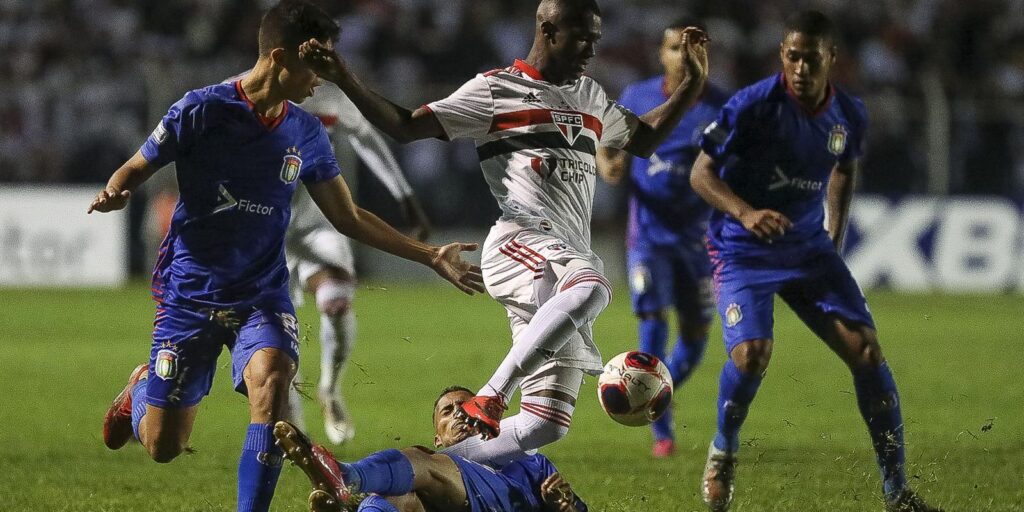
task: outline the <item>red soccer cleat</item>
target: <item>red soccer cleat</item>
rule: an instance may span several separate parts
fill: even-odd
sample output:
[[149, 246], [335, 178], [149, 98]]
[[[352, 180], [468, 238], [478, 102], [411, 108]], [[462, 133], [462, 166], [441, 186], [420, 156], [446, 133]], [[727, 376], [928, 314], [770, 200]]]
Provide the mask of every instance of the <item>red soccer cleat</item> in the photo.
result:
[[132, 371], [125, 387], [113, 401], [105, 415], [103, 426], [103, 439], [106, 446], [112, 450], [116, 450], [124, 446], [134, 435], [131, 422], [132, 406], [132, 390], [139, 381], [148, 376], [148, 364], [141, 364]]
[[309, 497], [310, 509], [316, 512], [339, 512], [349, 503], [351, 494], [342, 476], [340, 467], [332, 453], [321, 445], [315, 444], [295, 426], [285, 421], [277, 421], [273, 431], [277, 444], [283, 449], [284, 455], [306, 474], [313, 486], [313, 490]]
[[465, 417], [467, 424], [478, 431], [484, 439], [492, 439], [500, 435], [500, 422], [507, 407], [505, 400], [500, 396], [475, 396], [460, 405], [461, 415]]
[[675, 452], [675, 447], [674, 440], [670, 439], [662, 439], [655, 442], [652, 449], [652, 456], [655, 458], [666, 458], [672, 456]]

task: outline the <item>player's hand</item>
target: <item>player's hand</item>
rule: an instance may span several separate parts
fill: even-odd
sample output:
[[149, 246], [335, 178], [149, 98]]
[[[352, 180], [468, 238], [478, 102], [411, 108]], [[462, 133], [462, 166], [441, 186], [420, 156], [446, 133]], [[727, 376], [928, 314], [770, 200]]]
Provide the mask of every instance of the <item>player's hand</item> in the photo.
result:
[[469, 263], [461, 258], [461, 251], [474, 251], [478, 249], [478, 244], [461, 243], [457, 242], [438, 248], [430, 264], [431, 268], [466, 294], [471, 295], [477, 292], [481, 293], [485, 291], [480, 267]]
[[561, 477], [560, 473], [554, 473], [542, 482], [540, 488], [541, 497], [545, 505], [545, 510], [557, 512], [576, 512], [575, 501], [575, 496], [569, 483]]
[[299, 56], [302, 61], [321, 78], [336, 83], [340, 80], [344, 73], [345, 69], [345, 64], [343, 59], [334, 51], [315, 39], [311, 39], [299, 45]]
[[125, 208], [131, 195], [131, 191], [125, 190], [119, 191], [110, 186], [99, 192], [88, 208], [87, 215], [95, 211], [102, 213], [118, 210]]
[[401, 206], [403, 213], [405, 219], [413, 225], [412, 237], [420, 241], [424, 241], [428, 239], [432, 230], [432, 226], [426, 214], [416, 196], [410, 195], [401, 202]]
[[706, 32], [696, 27], [688, 27], [683, 30], [682, 36], [683, 40], [682, 51], [684, 63], [684, 68], [687, 78], [694, 82], [698, 86], [702, 88], [707, 79], [709, 70], [709, 64], [707, 52], [707, 43], [709, 39]]
[[750, 210], [740, 215], [739, 220], [747, 230], [751, 232], [761, 239], [770, 243], [774, 239], [785, 235], [786, 231], [792, 227], [792, 222], [784, 215], [771, 209], [763, 209], [761, 210]]

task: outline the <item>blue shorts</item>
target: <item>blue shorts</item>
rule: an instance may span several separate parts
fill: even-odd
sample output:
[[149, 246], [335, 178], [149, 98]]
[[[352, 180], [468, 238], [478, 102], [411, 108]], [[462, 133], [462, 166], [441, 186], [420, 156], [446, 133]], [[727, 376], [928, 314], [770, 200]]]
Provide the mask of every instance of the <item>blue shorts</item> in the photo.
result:
[[456, 456], [451, 455], [451, 459], [455, 462], [461, 473], [467, 496], [470, 512], [490, 512], [494, 511], [511, 512], [529, 512], [540, 510], [540, 505], [533, 496], [529, 489], [524, 488], [523, 484], [487, 466]]
[[712, 269], [705, 248], [699, 244], [668, 247], [639, 244], [627, 250], [627, 261], [633, 309], [636, 314], [657, 312], [669, 307], [674, 307], [687, 319], [694, 319], [702, 323], [712, 322], [714, 307], [711, 281]]
[[186, 408], [198, 403], [210, 392], [218, 358], [224, 345], [231, 352], [233, 384], [238, 392], [246, 394], [243, 372], [253, 354], [263, 348], [273, 348], [281, 350], [298, 362], [298, 324], [291, 301], [286, 297], [253, 306], [227, 310], [203, 309], [166, 304], [158, 304], [152, 343], [147, 390], [147, 403], [162, 408]]
[[796, 266], [771, 265], [763, 261], [728, 258], [723, 259], [713, 258], [715, 292], [722, 323], [727, 355], [740, 343], [754, 339], [773, 338], [773, 300], [776, 293], [785, 301], [805, 324], [820, 337], [824, 337], [833, 316], [874, 328], [874, 323], [862, 292], [841, 257], [834, 250], [810, 253]]

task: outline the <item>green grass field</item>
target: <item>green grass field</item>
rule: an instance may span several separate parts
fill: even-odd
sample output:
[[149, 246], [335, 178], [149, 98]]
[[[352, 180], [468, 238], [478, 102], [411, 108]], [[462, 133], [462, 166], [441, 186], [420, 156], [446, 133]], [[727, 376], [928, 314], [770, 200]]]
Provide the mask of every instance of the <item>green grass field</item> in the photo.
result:
[[[132, 367], [147, 357], [154, 305], [147, 297], [148, 288], [141, 284], [114, 291], [0, 291], [0, 511], [233, 511], [236, 464], [248, 416], [244, 398], [233, 392], [225, 356], [211, 395], [203, 403], [192, 440], [194, 452], [166, 465], [155, 464], [135, 444], [111, 453], [100, 440], [101, 417]], [[1024, 511], [1024, 385], [1021, 380], [1024, 297], [910, 296], [876, 292], [870, 296], [884, 349], [901, 387], [913, 486], [948, 511]], [[776, 318], [776, 345], [772, 365], [744, 429], [735, 511], [881, 511], [878, 477], [866, 431], [858, 414], [847, 370], [782, 306]], [[357, 440], [336, 452], [342, 458], [357, 458], [379, 449], [431, 443], [430, 407], [439, 389], [451, 383], [480, 387], [505, 352], [509, 338], [502, 308], [487, 297], [469, 298], [443, 287], [363, 286], [357, 300], [360, 336], [344, 386], [357, 422]], [[595, 379], [587, 379], [569, 437], [545, 450], [595, 511], [702, 511], [698, 488], [707, 444], [713, 432], [718, 373], [724, 358], [717, 327], [704, 365], [675, 397], [680, 452], [670, 460], [651, 460], [648, 429], [622, 427], [605, 417], [596, 399]], [[635, 346], [635, 326], [624, 289], [594, 329], [605, 358]], [[274, 511], [305, 511], [306, 481], [298, 470], [286, 466], [276, 494]], [[313, 382], [318, 371], [316, 316], [308, 305], [298, 313], [304, 329], [303, 376]], [[321, 438], [319, 409], [310, 401], [304, 406], [315, 437]]]

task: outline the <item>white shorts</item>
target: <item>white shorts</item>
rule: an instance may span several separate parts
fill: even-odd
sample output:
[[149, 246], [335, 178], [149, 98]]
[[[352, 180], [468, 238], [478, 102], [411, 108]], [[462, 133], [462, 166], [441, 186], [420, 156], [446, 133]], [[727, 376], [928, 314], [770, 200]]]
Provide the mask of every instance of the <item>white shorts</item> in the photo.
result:
[[[603, 262], [591, 252], [582, 252], [549, 233], [520, 227], [506, 222], [500, 222], [492, 228], [484, 244], [481, 266], [485, 285], [489, 294], [507, 309], [514, 344], [540, 306], [557, 293], [573, 276], [582, 271], [603, 273]], [[593, 339], [592, 325], [586, 325], [578, 330], [570, 340], [538, 373], [552, 366], [575, 368], [593, 375], [600, 374], [603, 368], [601, 355]]]
[[290, 232], [285, 244], [286, 256], [290, 273], [290, 289], [294, 304], [299, 307], [303, 302], [302, 292], [307, 280], [316, 273], [330, 267], [339, 268], [354, 277], [354, 262], [350, 240], [333, 229], [324, 227], [311, 230], [303, 234]]

